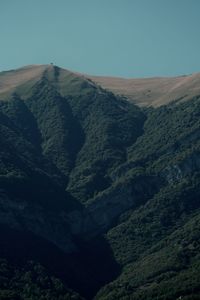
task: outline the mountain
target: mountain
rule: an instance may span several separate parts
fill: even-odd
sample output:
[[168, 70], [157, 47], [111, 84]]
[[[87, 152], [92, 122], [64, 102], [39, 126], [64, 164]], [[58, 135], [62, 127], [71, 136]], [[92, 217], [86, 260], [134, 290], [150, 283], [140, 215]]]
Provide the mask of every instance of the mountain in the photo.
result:
[[195, 97], [200, 95], [200, 73], [194, 73], [194, 74], [175, 77], [163, 77], [141, 78], [128, 79], [124, 78], [96, 76], [85, 76], [91, 79], [96, 83], [109, 90], [116, 94], [121, 95], [126, 97], [134, 103], [140, 106], [151, 106], [158, 107], [162, 105], [165, 105], [173, 101], [182, 101], [189, 100]]
[[[200, 281], [198, 276], [200, 269], [200, 155], [200, 97], [198, 93], [198, 75], [176, 78], [168, 79], [172, 90], [176, 85], [178, 98], [171, 100], [171, 96], [165, 94], [160, 79], [150, 79], [152, 92], [150, 103], [145, 96], [143, 103], [115, 94], [83, 75], [71, 72], [53, 65], [36, 65], [0, 73], [0, 237], [0, 299], [110, 299], [200, 299]], [[139, 80], [141, 89], [145, 90], [148, 79]], [[142, 95], [136, 90], [139, 99]], [[157, 95], [153, 103], [153, 95]], [[185, 92], [188, 88], [187, 98]]]

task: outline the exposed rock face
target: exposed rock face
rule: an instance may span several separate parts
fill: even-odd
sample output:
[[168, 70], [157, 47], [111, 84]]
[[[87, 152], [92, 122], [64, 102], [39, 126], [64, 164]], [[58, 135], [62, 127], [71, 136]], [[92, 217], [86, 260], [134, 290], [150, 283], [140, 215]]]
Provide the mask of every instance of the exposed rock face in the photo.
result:
[[193, 153], [192, 155], [186, 157], [185, 159], [181, 160], [178, 164], [170, 165], [165, 168], [161, 174], [164, 176], [168, 183], [172, 184], [177, 182], [184, 178], [184, 177], [192, 175], [194, 172], [200, 170], [200, 157], [197, 153]]

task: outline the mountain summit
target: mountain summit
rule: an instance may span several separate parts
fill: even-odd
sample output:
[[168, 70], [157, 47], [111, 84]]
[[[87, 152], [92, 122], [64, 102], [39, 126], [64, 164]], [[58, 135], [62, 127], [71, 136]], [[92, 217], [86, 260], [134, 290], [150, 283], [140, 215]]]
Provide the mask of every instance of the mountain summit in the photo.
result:
[[199, 74], [183, 77], [126, 80], [122, 79], [92, 78], [51, 65], [36, 65], [0, 73], [0, 232], [1, 236], [0, 257], [0, 299], [62, 299], [97, 299], [101, 300], [120, 299], [199, 299], [200, 287], [199, 275], [200, 269], [200, 201], [200, 121]]
[[76, 87], [80, 88], [85, 84], [87, 84], [99, 86], [112, 92], [117, 95], [125, 96], [129, 100], [138, 105], [143, 107], [147, 106], [147, 107], [151, 106], [158, 107], [173, 102], [186, 101], [192, 99], [200, 94], [200, 73], [196, 73], [189, 75], [185, 75], [174, 77], [163, 77], [141, 78], [126, 78], [114, 77], [92, 76], [71, 71], [49, 64], [51, 65], [30, 65], [16, 70], [12, 70], [4, 72], [1, 72], [1, 78], [0, 95], [12, 92], [16, 89], [25, 84], [33, 84], [44, 76], [47, 76], [52, 83], [57, 83], [60, 92], [66, 94], [66, 85], [71, 88], [71, 93], [76, 92]]

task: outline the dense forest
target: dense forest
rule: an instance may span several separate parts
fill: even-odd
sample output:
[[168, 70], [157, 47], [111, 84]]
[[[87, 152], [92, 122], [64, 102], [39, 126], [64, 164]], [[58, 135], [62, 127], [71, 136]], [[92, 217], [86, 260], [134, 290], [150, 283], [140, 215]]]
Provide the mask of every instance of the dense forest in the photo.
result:
[[[129, 299], [186, 300], [200, 299], [200, 101], [200, 96], [196, 96], [187, 101], [174, 101], [156, 108], [152, 107], [139, 107], [125, 98], [107, 91], [90, 80], [54, 66], [47, 66], [38, 77], [24, 82], [2, 93], [0, 88], [0, 282], [0, 300], [51, 299], [96, 299], [100, 300]], [[20, 70], [0, 73], [0, 79], [6, 76], [20, 76]]]

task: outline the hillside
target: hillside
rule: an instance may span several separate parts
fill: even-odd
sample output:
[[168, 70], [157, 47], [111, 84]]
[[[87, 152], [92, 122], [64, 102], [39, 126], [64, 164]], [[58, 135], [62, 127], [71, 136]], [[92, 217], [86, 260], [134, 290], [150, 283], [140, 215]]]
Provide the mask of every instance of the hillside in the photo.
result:
[[[0, 235], [0, 299], [42, 299], [112, 299], [185, 299], [200, 299], [200, 282], [198, 274], [200, 270], [199, 244], [200, 220], [200, 97], [198, 93], [198, 74], [186, 77], [173, 78], [163, 81], [163, 86], [160, 79], [149, 79], [152, 93], [148, 105], [145, 98], [141, 101], [146, 79], [138, 81], [138, 89], [134, 88], [138, 100], [134, 103], [101, 87], [86, 77], [52, 65], [37, 65], [0, 73]], [[174, 90], [180, 99], [189, 101], [169, 101]], [[163, 87], [170, 91], [167, 95]]]
[[195, 74], [187, 75], [176, 77], [167, 77], [137, 78], [131, 78], [131, 79], [112, 77], [106, 77], [92, 76], [86, 75], [86, 77], [91, 79], [96, 83], [118, 95], [125, 96], [136, 104], [140, 106], [149, 106], [158, 107], [162, 105], [165, 105], [173, 101], [184, 101], [189, 100], [195, 97], [200, 95], [200, 73]]

